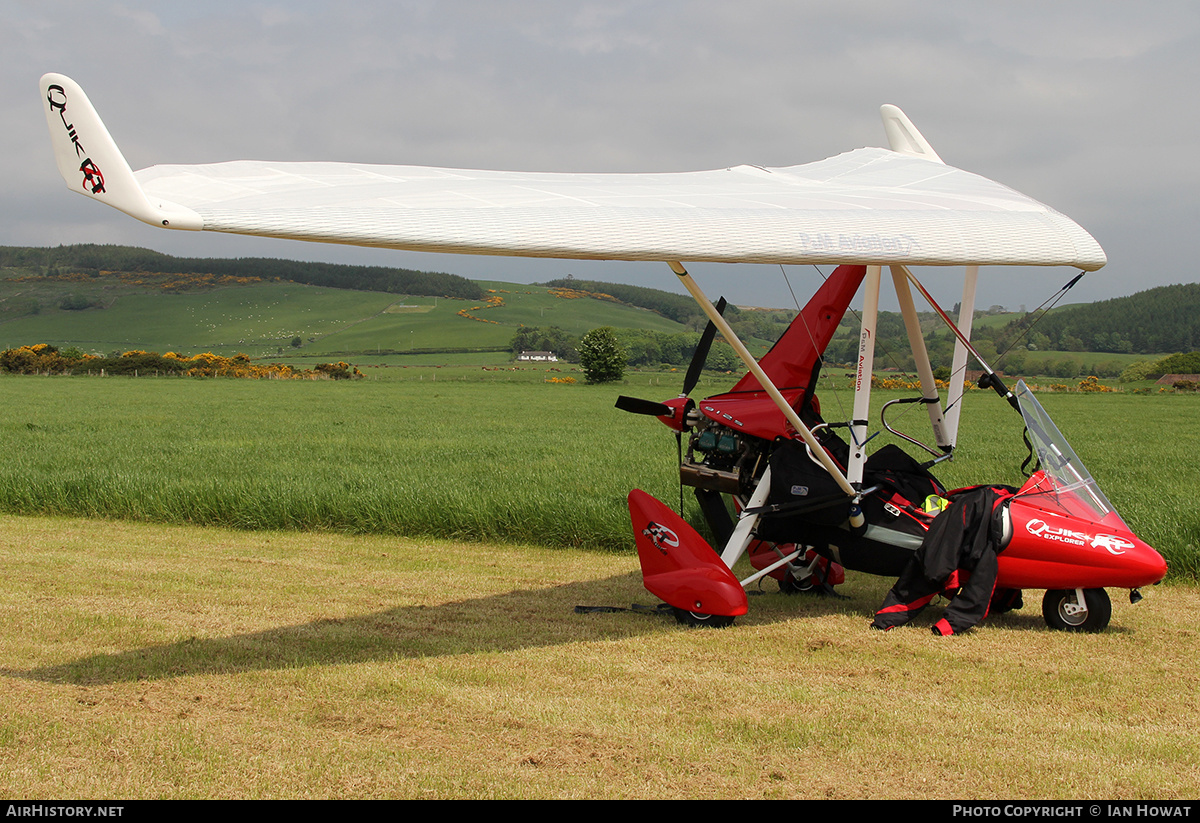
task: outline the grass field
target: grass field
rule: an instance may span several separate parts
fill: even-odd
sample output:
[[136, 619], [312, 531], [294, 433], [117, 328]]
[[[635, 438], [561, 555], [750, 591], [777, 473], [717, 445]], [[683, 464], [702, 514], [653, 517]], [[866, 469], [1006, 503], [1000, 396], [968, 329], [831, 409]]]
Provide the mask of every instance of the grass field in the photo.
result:
[[[679, 374], [630, 373], [624, 386], [548, 385], [544, 369], [366, 368], [367, 379], [352, 382], [0, 376], [6, 411], [0, 418], [0, 557], [0, 677], [0, 792], [13, 797], [340, 797], [1187, 798], [1200, 791], [1200, 730], [1192, 720], [1200, 690], [1195, 664], [1200, 590], [1190, 581], [1152, 587], [1136, 607], [1115, 593], [1112, 625], [1103, 634], [1082, 636], [1046, 631], [1032, 592], [1023, 611], [990, 619], [965, 636], [939, 640], [927, 632], [939, 609], [918, 618], [912, 630], [874, 633], [867, 626], [891, 580], [850, 573], [841, 599], [787, 598], [768, 583], [732, 629], [686, 632], [665, 616], [629, 612], [576, 615], [573, 606], [649, 604], [633, 552], [624, 495], [637, 485], [667, 501], [677, 500], [674, 439], [660, 424], [611, 408], [618, 392], [663, 399], [677, 393]], [[1176, 581], [1196, 575], [1200, 524], [1186, 482], [1199, 444], [1193, 395], [1048, 395], [1041, 399], [1130, 525], [1169, 558]], [[993, 395], [969, 395], [960, 456], [938, 472], [947, 485], [1019, 481], [1020, 419]], [[724, 389], [731, 378], [709, 375], [696, 395]], [[825, 394], [825, 415], [836, 419], [845, 399]], [[920, 430], [916, 414], [900, 426]]]
[[[313, 529], [624, 550], [631, 548], [625, 497], [636, 486], [670, 502], [678, 499], [674, 437], [654, 421], [612, 408], [620, 392], [662, 399], [676, 394], [679, 374], [631, 373], [625, 385], [553, 385], [542, 381], [568, 372], [471, 367], [365, 369], [368, 379], [352, 382], [202, 380], [175, 378], [0, 377], [7, 404], [0, 426], [0, 447], [9, 457], [0, 467], [0, 511], [25, 514], [61, 514], [254, 529]], [[1049, 394], [1044, 403], [1132, 529], [1166, 555], [1174, 573], [1195, 576], [1200, 569], [1200, 514], [1191, 504], [1187, 477], [1200, 446], [1200, 430], [1193, 423], [1199, 398], [1185, 395]], [[984, 482], [1020, 484], [1021, 419], [989, 392], [968, 396], [958, 457], [937, 472], [950, 488]], [[838, 419], [847, 398], [825, 394], [826, 417]], [[729, 377], [709, 376], [697, 396], [727, 385]], [[910, 411], [899, 424], [919, 433], [922, 425]], [[877, 392], [879, 402], [896, 393]]]
[[990, 620], [966, 636], [940, 640], [927, 632], [937, 608], [908, 630], [874, 633], [867, 626], [890, 581], [851, 574], [842, 600], [792, 598], [773, 592], [752, 598], [751, 613], [727, 631], [687, 631], [667, 617], [630, 613], [576, 615], [574, 605], [649, 603], [633, 556], [571, 549], [319, 533], [245, 531], [89, 520], [0, 516], [0, 678], [0, 792], [9, 797], [145, 798], [396, 797], [451, 798], [1192, 798], [1200, 791], [1200, 731], [1194, 721], [1200, 683], [1195, 667], [1200, 592], [1193, 586], [1156, 586], [1137, 607], [1117, 601], [1110, 630], [1095, 636], [1045, 631], [1035, 607]]
[[612, 408], [613, 392], [593, 387], [543, 384], [547, 372], [486, 371], [477, 369], [388, 369], [388, 379], [353, 382], [69, 379], [0, 379], [10, 403], [0, 434], [12, 457], [0, 470], [0, 509], [16, 512], [42, 512], [253, 528], [292, 528], [509, 540], [612, 549], [627, 547], [628, 525], [623, 502], [630, 482], [645, 482], [659, 494], [673, 493], [674, 441], [651, 426], [628, 427], [627, 415]]

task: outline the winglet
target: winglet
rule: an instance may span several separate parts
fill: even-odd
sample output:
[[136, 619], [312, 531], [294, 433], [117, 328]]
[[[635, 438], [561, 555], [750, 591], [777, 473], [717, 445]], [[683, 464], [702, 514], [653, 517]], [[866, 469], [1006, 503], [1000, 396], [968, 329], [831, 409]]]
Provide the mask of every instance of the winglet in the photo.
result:
[[884, 127], [891, 149], [897, 153], [924, 158], [940, 163], [944, 163], [929, 143], [901, 109], [893, 105], [885, 104], [880, 109]]
[[71, 190], [105, 203], [151, 225], [176, 229], [201, 230], [203, 219], [190, 209], [165, 201], [151, 201], [140, 186], [129, 166], [82, 89], [68, 77], [51, 73], [41, 77], [40, 88], [56, 161], [61, 175]]

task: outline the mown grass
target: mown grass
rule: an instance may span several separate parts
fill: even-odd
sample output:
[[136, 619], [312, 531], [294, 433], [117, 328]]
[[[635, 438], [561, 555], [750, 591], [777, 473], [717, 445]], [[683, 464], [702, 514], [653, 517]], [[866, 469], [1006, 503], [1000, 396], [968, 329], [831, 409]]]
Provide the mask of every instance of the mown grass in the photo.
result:
[[938, 608], [918, 618], [915, 628], [881, 634], [867, 626], [890, 581], [851, 574], [842, 599], [790, 598], [772, 591], [752, 598], [751, 612], [725, 631], [687, 631], [667, 617], [630, 613], [576, 615], [574, 605], [649, 603], [632, 556], [562, 548], [297, 532], [245, 531], [75, 519], [2, 516], [0, 520], [0, 679], [0, 792], [9, 797], [154, 798], [393, 797], [474, 798], [1190, 798], [1200, 790], [1200, 734], [1195, 723], [1198, 590], [1193, 586], [1156, 586], [1137, 607], [1116, 602], [1112, 627], [1101, 636], [1047, 632], [1034, 604], [949, 640], [928, 633]]
[[[560, 371], [463, 368], [367, 369], [373, 379], [345, 382], [35, 377], [0, 377], [6, 403], [0, 422], [0, 511], [217, 525], [245, 529], [328, 530], [625, 550], [632, 548], [625, 496], [638, 486], [668, 502], [679, 501], [674, 437], [654, 420], [617, 411], [612, 405], [619, 392], [666, 398], [674, 394], [678, 374], [631, 374], [625, 386], [554, 385], [541, 382]], [[1188, 477], [1200, 443], [1200, 429], [1193, 424], [1198, 399], [1187, 395], [1049, 394], [1044, 403], [1131, 527], [1166, 556], [1174, 573], [1195, 576], [1200, 567], [1200, 515], [1192, 504]], [[1019, 484], [1023, 449], [1019, 416], [988, 392], [968, 395], [959, 455], [937, 473], [951, 487], [985, 482]], [[896, 419], [917, 434], [928, 424], [911, 412]], [[716, 376], [696, 390], [699, 396], [724, 386], [729, 378]], [[838, 420], [839, 403], [826, 394], [825, 416]]]

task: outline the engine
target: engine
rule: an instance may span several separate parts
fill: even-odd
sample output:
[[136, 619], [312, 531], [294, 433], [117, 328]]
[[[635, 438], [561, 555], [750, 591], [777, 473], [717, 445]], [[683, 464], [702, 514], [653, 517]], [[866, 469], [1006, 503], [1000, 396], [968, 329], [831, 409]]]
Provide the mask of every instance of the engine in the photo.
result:
[[693, 410], [688, 421], [692, 429], [685, 458], [680, 467], [681, 482], [688, 486], [743, 497], [749, 496], [766, 466], [769, 444], [760, 438], [748, 436], [708, 418]]

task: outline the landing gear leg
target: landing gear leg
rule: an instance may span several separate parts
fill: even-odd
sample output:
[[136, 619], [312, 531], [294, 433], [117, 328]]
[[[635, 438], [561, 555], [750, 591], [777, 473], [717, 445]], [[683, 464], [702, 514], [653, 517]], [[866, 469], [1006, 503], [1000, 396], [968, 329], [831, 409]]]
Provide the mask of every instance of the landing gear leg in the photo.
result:
[[844, 572], [840, 566], [817, 554], [815, 550], [809, 548], [801, 561], [789, 565], [785, 570], [784, 577], [779, 580], [780, 593], [789, 594], [811, 593], [822, 594], [834, 594], [834, 585], [844, 582]]

